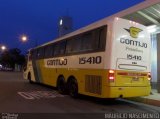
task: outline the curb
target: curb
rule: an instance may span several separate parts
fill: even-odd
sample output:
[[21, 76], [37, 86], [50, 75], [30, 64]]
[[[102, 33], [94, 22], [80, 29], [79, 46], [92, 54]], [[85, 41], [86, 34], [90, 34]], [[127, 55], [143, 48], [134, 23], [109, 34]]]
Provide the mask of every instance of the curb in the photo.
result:
[[160, 107], [160, 101], [158, 100], [151, 99], [142, 97], [138, 97], [134, 98], [125, 98], [128, 100], [138, 102], [144, 103], [150, 105], [156, 106]]

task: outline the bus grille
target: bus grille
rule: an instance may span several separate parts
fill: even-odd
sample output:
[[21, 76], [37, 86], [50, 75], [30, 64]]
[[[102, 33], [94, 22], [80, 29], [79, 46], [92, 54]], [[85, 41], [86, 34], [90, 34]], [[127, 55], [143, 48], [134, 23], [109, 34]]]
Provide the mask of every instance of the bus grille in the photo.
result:
[[85, 91], [88, 92], [98, 94], [100, 95], [101, 94], [102, 86], [102, 77], [101, 76], [91, 75], [86, 75], [85, 78]]

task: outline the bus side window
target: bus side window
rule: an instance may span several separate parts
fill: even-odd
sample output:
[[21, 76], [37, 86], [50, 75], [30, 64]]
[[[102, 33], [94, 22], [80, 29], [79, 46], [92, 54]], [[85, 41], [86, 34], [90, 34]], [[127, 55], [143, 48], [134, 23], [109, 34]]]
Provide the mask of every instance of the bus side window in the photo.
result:
[[40, 48], [38, 48], [37, 53], [37, 59], [41, 59], [44, 58], [44, 48], [42, 47]]
[[69, 54], [73, 52], [74, 48], [73, 49], [74, 39], [69, 39], [67, 40], [66, 49], [66, 53]]
[[66, 40], [62, 41], [61, 41], [55, 44], [54, 49], [54, 56], [57, 56], [65, 54]]
[[51, 58], [53, 55], [54, 48], [52, 44], [47, 46], [46, 45], [45, 50], [44, 57], [47, 58]]
[[95, 49], [93, 50], [98, 50], [99, 48], [99, 33], [97, 29], [93, 31], [93, 36], [92, 47]]
[[105, 50], [106, 42], [107, 30], [107, 26], [105, 26], [99, 30], [99, 48], [103, 50]]
[[84, 51], [89, 51], [93, 49], [92, 46], [92, 41], [93, 43], [92, 38], [92, 32], [87, 33], [83, 34], [81, 38], [82, 38], [82, 45], [81, 50]]
[[69, 39], [67, 40], [66, 51], [67, 54], [76, 53], [80, 52], [81, 46], [81, 40], [79, 36], [77, 36], [71, 39]]
[[106, 26], [104, 27], [102, 27], [93, 31], [93, 43], [92, 41], [93, 45], [92, 43], [94, 50], [98, 50], [98, 51], [106, 49], [105, 48], [106, 34], [107, 30], [106, 32]]

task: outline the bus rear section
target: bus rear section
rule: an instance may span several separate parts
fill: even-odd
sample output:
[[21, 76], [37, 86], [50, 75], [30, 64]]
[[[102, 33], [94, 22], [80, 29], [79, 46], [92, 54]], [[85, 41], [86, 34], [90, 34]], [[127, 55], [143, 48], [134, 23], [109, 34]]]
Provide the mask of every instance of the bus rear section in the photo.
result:
[[150, 50], [151, 48], [150, 35], [147, 31], [146, 27], [140, 24], [130, 21], [118, 18], [117, 17], [114, 21], [113, 26], [113, 33], [112, 48], [111, 52], [112, 52], [110, 69], [112, 69], [113, 70], [109, 70], [109, 74], [110, 86], [108, 90], [110, 90], [109, 97], [114, 97], [112, 98], [119, 97], [130, 97], [145, 96], [149, 95], [151, 90], [150, 83], [151, 78], [150, 71], [150, 55], [151, 51]]

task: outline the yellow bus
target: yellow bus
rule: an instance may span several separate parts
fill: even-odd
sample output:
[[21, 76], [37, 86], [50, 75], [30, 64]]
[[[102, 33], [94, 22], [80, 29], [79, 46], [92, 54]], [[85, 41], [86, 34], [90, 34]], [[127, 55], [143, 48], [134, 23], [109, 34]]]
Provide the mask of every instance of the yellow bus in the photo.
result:
[[68, 92], [70, 96], [75, 97], [79, 94], [102, 98], [123, 98], [128, 97], [145, 96], [150, 94], [151, 89], [150, 82], [151, 78], [150, 71], [151, 71], [150, 60], [151, 46], [150, 35], [148, 32], [146, 27], [138, 23], [120, 18], [113, 18], [96, 22], [92, 24], [73, 32], [56, 39], [52, 41], [31, 49], [29, 50], [28, 57], [27, 67], [24, 73], [24, 78], [29, 80], [31, 82], [36, 82], [52, 86], [57, 88], [60, 93], [64, 93]]

